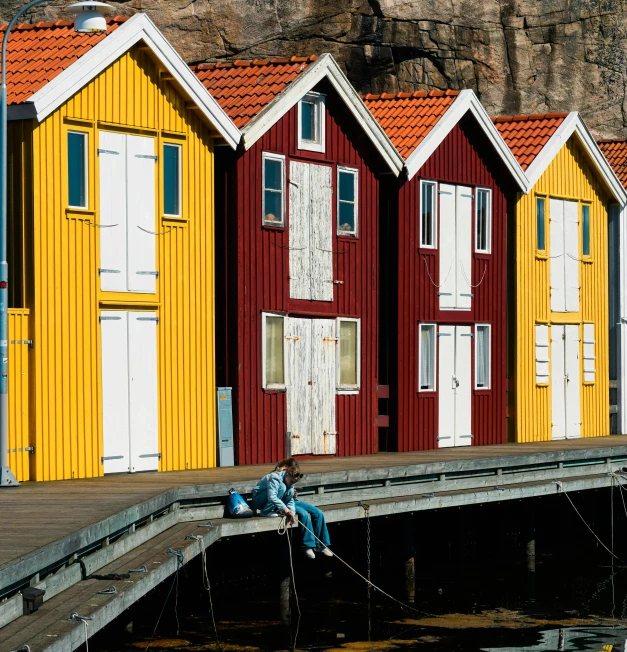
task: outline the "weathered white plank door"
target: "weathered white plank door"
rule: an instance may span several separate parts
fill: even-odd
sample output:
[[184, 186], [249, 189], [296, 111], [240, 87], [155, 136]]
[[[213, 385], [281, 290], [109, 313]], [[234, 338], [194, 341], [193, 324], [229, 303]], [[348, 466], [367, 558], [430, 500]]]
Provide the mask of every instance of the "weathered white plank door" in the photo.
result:
[[578, 202], [570, 201], [563, 201], [564, 211], [564, 253], [565, 307], [565, 312], [579, 312], [579, 207]]
[[470, 326], [456, 326], [455, 331], [455, 382], [454, 386], [455, 426], [454, 446], [460, 446], [471, 445], [473, 436], [472, 431], [472, 377], [471, 373], [472, 365], [471, 348], [472, 334]]
[[456, 235], [456, 186], [440, 183], [438, 192], [439, 202], [439, 256], [440, 260], [439, 273], [439, 286], [438, 290], [440, 310], [452, 309], [456, 308], [457, 290]]
[[580, 336], [579, 325], [565, 325], [565, 406], [566, 438], [579, 438], [581, 434], [581, 397]]
[[473, 230], [473, 219], [472, 204], [473, 200], [472, 189], [464, 186], [456, 186], [456, 264], [457, 268], [456, 279], [456, 308], [461, 309], [470, 309], [472, 301], [472, 252]]
[[127, 285], [126, 235], [127, 230], [126, 181], [126, 138], [124, 134], [100, 131], [98, 137], [99, 192], [100, 256], [99, 270], [101, 291], [126, 291]]
[[289, 254], [290, 298], [311, 300], [311, 282], [310, 219], [310, 182], [309, 165], [292, 161], [290, 165], [289, 195], [290, 199], [289, 208]]
[[332, 170], [331, 166], [315, 165], [309, 165], [311, 200], [311, 218], [310, 222], [311, 234], [310, 240], [311, 246], [311, 299], [318, 301], [333, 301], [333, 231], [332, 208]]
[[312, 453], [317, 454], [336, 454], [336, 362], [337, 340], [335, 332], [335, 321], [330, 319], [317, 319], [312, 321], [312, 396], [311, 419]]
[[455, 327], [442, 325], [438, 327], [437, 344], [438, 366], [438, 379], [437, 384], [439, 409], [438, 430], [438, 448], [455, 446], [455, 391], [456, 387], [455, 368]]
[[550, 199], [550, 236], [549, 243], [550, 265], [550, 294], [551, 310], [554, 312], [564, 312], [566, 309], [564, 257], [565, 257], [564, 243], [564, 203], [562, 200]]
[[127, 155], [127, 181], [128, 261], [128, 291], [146, 293], [155, 293], [157, 272], [156, 255], [156, 193], [157, 157], [155, 153], [155, 140], [152, 138], [128, 135], [126, 147]]
[[157, 349], [157, 327], [158, 322], [156, 313], [146, 312], [128, 312], [128, 319], [128, 366], [130, 448], [131, 472], [157, 470], [159, 462], [158, 422]]
[[103, 422], [103, 455], [104, 473], [113, 473], [128, 472], [130, 468], [129, 394], [128, 389], [128, 346], [127, 327], [128, 313], [123, 311], [101, 311], [100, 318], [102, 365], [102, 400]]
[[299, 455], [312, 453], [311, 423], [312, 387], [311, 381], [312, 371], [312, 319], [286, 318], [285, 323], [285, 330], [287, 365], [287, 383], [286, 392], [287, 414], [287, 428], [290, 433], [290, 455]]
[[559, 440], [566, 438], [566, 380], [565, 357], [565, 327], [562, 325], [551, 325], [551, 384], [552, 406], [552, 439]]

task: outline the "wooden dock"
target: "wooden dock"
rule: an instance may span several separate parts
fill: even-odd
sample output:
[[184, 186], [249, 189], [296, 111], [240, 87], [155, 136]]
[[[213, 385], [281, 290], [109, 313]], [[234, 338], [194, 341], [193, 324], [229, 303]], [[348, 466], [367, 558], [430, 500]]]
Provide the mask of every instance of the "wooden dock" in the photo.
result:
[[[277, 520], [256, 518], [237, 521], [223, 519], [223, 500], [231, 486], [246, 495], [262, 475], [271, 470], [271, 466], [244, 466], [196, 471], [109, 476], [97, 479], [25, 484], [2, 490], [0, 501], [0, 599], [7, 598], [0, 606], [0, 650], [13, 650], [28, 642], [32, 652], [77, 649], [84, 634], [83, 623], [67, 620], [73, 611], [93, 618], [88, 627], [92, 634], [177, 570], [178, 557], [166, 554], [168, 546], [180, 550], [185, 562], [220, 538], [275, 529]], [[508, 500], [609, 486], [627, 463], [627, 435], [542, 443], [444, 449], [413, 453], [389, 453], [360, 457], [303, 460], [302, 498], [323, 508], [329, 522], [362, 518], [366, 515], [360, 501], [367, 501], [371, 517], [453, 506]], [[123, 572], [146, 563], [150, 571], [117, 586], [118, 594], [101, 594], [103, 581], [83, 579], [89, 573]], [[23, 616], [20, 590], [30, 585], [46, 588], [46, 602], [35, 614]]]

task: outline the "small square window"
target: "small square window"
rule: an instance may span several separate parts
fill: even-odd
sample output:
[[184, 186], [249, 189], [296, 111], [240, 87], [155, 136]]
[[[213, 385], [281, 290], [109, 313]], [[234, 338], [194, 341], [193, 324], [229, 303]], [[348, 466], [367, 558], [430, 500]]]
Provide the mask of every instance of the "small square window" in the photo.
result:
[[435, 382], [436, 344], [436, 328], [435, 324], [421, 324], [419, 328], [419, 391], [435, 391]]
[[68, 131], [68, 136], [67, 140], [68, 148], [68, 203], [70, 207], [84, 209], [88, 208], [87, 186], [87, 173], [88, 167], [87, 162], [88, 136], [85, 132]]
[[298, 118], [298, 149], [320, 152], [324, 152], [325, 134], [325, 118], [324, 114], [325, 102], [325, 96], [317, 93], [308, 93], [299, 101]]
[[357, 211], [358, 177], [358, 171], [344, 168], [338, 168], [338, 196], [337, 233], [340, 235], [357, 235]]
[[285, 224], [285, 160], [282, 156], [265, 154], [263, 156], [263, 181], [262, 220], [264, 225], [283, 227]]
[[359, 389], [360, 363], [359, 359], [360, 353], [360, 346], [359, 319], [338, 319], [339, 358], [338, 361], [338, 378], [337, 387], [338, 391], [355, 391]]
[[475, 329], [475, 389], [490, 389], [490, 365], [491, 361], [490, 342], [490, 325], [477, 325]]
[[545, 207], [545, 198], [541, 197], [536, 197], [536, 234], [537, 232], [536, 248], [538, 252], [546, 252], [546, 236]]
[[263, 387], [267, 389], [285, 389], [284, 346], [284, 324], [285, 320], [283, 316], [265, 314], [263, 317], [263, 349], [264, 361], [263, 368], [264, 372], [263, 383]]
[[435, 248], [437, 246], [436, 239], [436, 207], [437, 187], [434, 182], [421, 182], [420, 228], [420, 237], [421, 247]]
[[582, 205], [582, 255], [588, 257], [591, 255], [591, 244], [590, 221], [590, 205]]
[[181, 207], [181, 145], [166, 143], [163, 147], [163, 172], [164, 214], [170, 216], [175, 216], [180, 217], [182, 212]]
[[491, 225], [492, 219], [491, 190], [479, 188], [476, 191], [476, 218], [475, 247], [477, 252], [484, 253], [491, 253]]

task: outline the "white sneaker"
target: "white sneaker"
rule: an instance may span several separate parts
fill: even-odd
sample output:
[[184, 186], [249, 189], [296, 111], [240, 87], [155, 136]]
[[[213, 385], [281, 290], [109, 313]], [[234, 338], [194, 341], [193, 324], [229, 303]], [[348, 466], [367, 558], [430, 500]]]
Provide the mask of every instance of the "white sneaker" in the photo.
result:
[[325, 556], [328, 557], [332, 557], [333, 555], [332, 551], [326, 547], [323, 547], [319, 552]]
[[315, 555], [314, 550], [310, 548], [306, 548], [304, 551], [305, 556], [309, 559], [315, 559]]

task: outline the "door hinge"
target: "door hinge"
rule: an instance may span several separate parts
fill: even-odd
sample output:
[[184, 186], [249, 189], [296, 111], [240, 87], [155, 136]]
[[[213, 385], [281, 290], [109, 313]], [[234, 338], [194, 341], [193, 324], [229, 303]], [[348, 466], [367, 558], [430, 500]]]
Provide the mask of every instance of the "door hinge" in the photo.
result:
[[452, 296], [452, 293], [444, 292], [439, 292], [438, 291], [437, 296]]
[[474, 435], [472, 434], [468, 434], [470, 435], [460, 435], [459, 438], [469, 438], [474, 439]]
[[139, 275], [148, 275], [155, 276], [155, 278], [158, 278], [159, 276], [159, 272], [157, 271], [137, 271], [136, 274]]
[[442, 195], [443, 194], [448, 195], [452, 195], [453, 193], [451, 192], [438, 190], [438, 195]]
[[124, 455], [119, 455], [121, 456], [105, 456], [101, 457], [101, 463], [103, 463], [106, 461], [122, 459], [124, 459]]
[[160, 460], [162, 456], [162, 454], [160, 453], [155, 453], [151, 454], [142, 454], [137, 457], [142, 458], [152, 458], [156, 457]]
[[137, 317], [136, 320], [139, 321], [153, 321], [157, 323], [158, 325], [159, 321], [159, 317]]
[[450, 336], [453, 334], [449, 333], [438, 332], [437, 335], [437, 337]]
[[[34, 346], [34, 340], [30, 339], [29, 339], [21, 341], [23, 344], [27, 344], [30, 348], [33, 348]], [[18, 342], [19, 344], [19, 341]]]
[[474, 296], [474, 294], [472, 293], [460, 293], [460, 296], [470, 297], [473, 298]]
[[117, 151], [104, 149], [98, 148], [97, 151], [97, 155], [100, 156], [100, 154], [105, 154], [118, 155], [121, 153]]
[[99, 268], [98, 270], [98, 274], [100, 275], [106, 273], [120, 273], [120, 270], [109, 269], [103, 268]]
[[154, 161], [157, 162], [159, 156], [155, 155], [139, 154], [135, 154], [136, 159], [137, 158], [144, 159], [149, 159]]
[[472, 194], [464, 194], [460, 193], [460, 196], [463, 197], [474, 199], [474, 195]]
[[335, 337], [323, 337], [323, 341], [327, 341], [338, 342], [339, 340], [339, 338]]
[[[438, 441], [446, 439], [450, 439], [453, 437], [449, 436], [440, 436], [436, 437], [437, 442]], [[452, 193], [448, 193], [446, 194], [450, 194]]]
[[99, 322], [106, 321], [121, 320], [121, 317], [119, 316], [101, 316], [103, 315], [99, 316]]
[[30, 452], [28, 453], [34, 454], [35, 450], [35, 447], [33, 446], [28, 446], [30, 447], [25, 447], [24, 450], [26, 452]]

